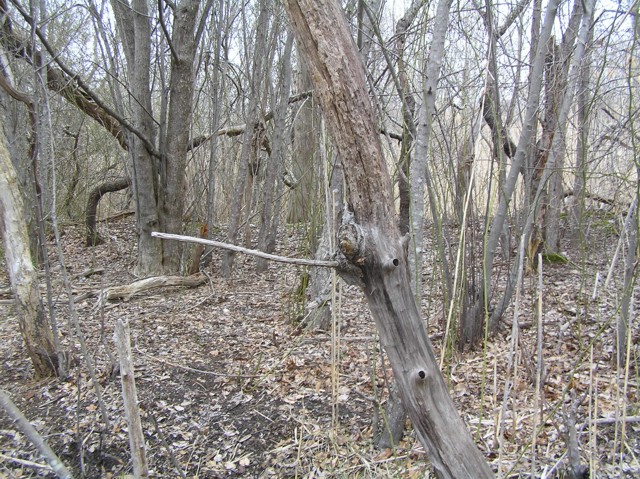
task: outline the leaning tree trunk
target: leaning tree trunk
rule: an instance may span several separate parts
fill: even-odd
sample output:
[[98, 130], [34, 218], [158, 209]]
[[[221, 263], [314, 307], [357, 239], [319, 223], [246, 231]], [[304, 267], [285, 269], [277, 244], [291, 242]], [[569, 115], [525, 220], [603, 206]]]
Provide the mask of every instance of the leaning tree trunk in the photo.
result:
[[0, 230], [4, 239], [4, 253], [12, 291], [15, 301], [20, 330], [29, 356], [33, 364], [36, 377], [48, 377], [56, 374], [58, 360], [51, 328], [44, 314], [39, 291], [37, 272], [34, 268], [29, 247], [29, 237], [25, 220], [23, 202], [19, 191], [17, 176], [5, 145], [1, 124], [0, 126]]
[[339, 251], [337, 256], [342, 262], [340, 272], [343, 279], [362, 288], [379, 331], [382, 343], [389, 357], [401, 394], [417, 433], [432, 462], [438, 477], [458, 479], [492, 477], [492, 472], [469, 434], [449, 395], [447, 386], [439, 370], [431, 345], [411, 291], [407, 260], [407, 240], [400, 235], [395, 214], [391, 184], [377, 131], [373, 109], [368, 96], [363, 67], [339, 5], [333, 0], [286, 0], [286, 5], [300, 50], [308, 65], [329, 128], [342, 159], [351, 213], [345, 213], [338, 235]]

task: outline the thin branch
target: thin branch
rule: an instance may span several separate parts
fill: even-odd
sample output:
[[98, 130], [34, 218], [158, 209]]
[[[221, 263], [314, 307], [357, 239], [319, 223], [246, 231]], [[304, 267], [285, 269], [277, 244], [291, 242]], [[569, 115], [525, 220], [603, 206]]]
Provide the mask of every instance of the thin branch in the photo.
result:
[[260, 375], [252, 374], [228, 373], [223, 373], [195, 368], [183, 365], [178, 364], [149, 355], [140, 350], [137, 345], [134, 347], [137, 353], [151, 360], [176, 368], [199, 374], [214, 376], [218, 377], [245, 378], [251, 379], [260, 377]]
[[17, 458], [9, 456], [2, 454], [0, 454], [0, 459], [18, 464], [27, 467], [31, 467], [41, 469], [50, 469], [50, 466], [46, 464], [40, 464], [35, 462]]
[[[110, 117], [121, 124], [122, 126], [135, 135], [141, 140], [150, 154], [157, 158], [162, 158], [160, 153], [146, 136], [127, 120], [116, 112], [100, 99], [100, 97], [84, 82], [80, 76], [65, 64], [57, 53], [49, 43], [41, 30], [36, 26], [35, 31], [42, 44], [58, 66], [68, 77], [67, 82], [75, 82], [82, 91], [79, 93], [88, 96], [84, 99], [91, 101], [106, 113], [106, 117]], [[28, 23], [32, 23], [32, 19], [16, 0], [10, 0], [14, 6]], [[14, 40], [18, 41], [22, 47], [22, 42], [15, 33], [12, 33]], [[124, 148], [126, 143], [113, 133]]]
[[511, 26], [517, 18], [521, 15], [524, 10], [529, 4], [531, 0], [521, 0], [510, 12], [505, 19], [503, 24], [498, 28], [498, 37], [501, 38]]
[[0, 390], [0, 405], [13, 420], [16, 426], [32, 443], [44, 457], [51, 468], [59, 478], [73, 478], [72, 474], [51, 448], [14, 403], [5, 391]]
[[261, 251], [249, 249], [234, 245], [195, 237], [173, 234], [158, 232], [152, 232], [151, 236], [162, 239], [170, 239], [184, 242], [201, 244], [238, 252], [278, 262], [297, 265], [336, 268], [340, 266], [340, 263], [336, 261], [328, 261], [292, 258], [265, 253]]
[[172, 40], [165, 23], [164, 18], [162, 11], [163, 11], [162, 0], [158, 0], [158, 12], [159, 22], [170, 50], [172, 58], [177, 62], [178, 60], [178, 55], [175, 50]]

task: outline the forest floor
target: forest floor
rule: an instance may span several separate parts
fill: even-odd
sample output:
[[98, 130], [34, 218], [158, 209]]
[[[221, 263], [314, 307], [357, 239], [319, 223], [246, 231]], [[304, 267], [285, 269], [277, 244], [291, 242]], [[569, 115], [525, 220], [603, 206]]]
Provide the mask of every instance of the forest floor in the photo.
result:
[[[305, 269], [271, 262], [266, 273], [256, 274], [252, 257], [236, 255], [234, 277], [224, 280], [217, 270], [222, 251], [215, 251], [206, 283], [193, 289], [163, 287], [99, 306], [96, 294], [105, 288], [134, 283], [135, 241], [131, 217], [101, 226], [109, 241], [95, 248], [85, 248], [81, 228], [64, 226], [62, 242], [67, 271], [72, 278], [75, 306], [96, 368], [110, 424], [105, 426], [75, 333], [71, 333], [68, 302], [55, 249], [50, 245], [55, 310], [65, 348], [74, 358], [68, 380], [35, 380], [19, 334], [13, 306], [6, 300], [0, 303], [0, 388], [4, 389], [59, 456], [79, 477], [100, 478], [123, 477], [131, 472], [129, 445], [112, 335], [117, 319], [128, 320], [151, 477], [227, 478], [433, 477], [425, 454], [408, 423], [408, 432], [394, 450], [377, 450], [372, 443], [376, 400], [384, 404], [390, 372], [388, 361], [382, 357], [373, 322], [361, 293], [349, 285], [338, 288], [335, 308], [340, 328], [336, 341], [330, 333], [303, 331], [298, 322], [303, 307], [297, 290]], [[581, 462], [590, 468], [591, 477], [640, 477], [640, 361], [636, 320], [629, 368], [618, 371], [615, 365], [615, 329], [623, 269], [616, 266], [609, 288], [602, 286], [617, 242], [615, 218], [588, 232], [587, 249], [566, 256], [580, 264], [545, 264], [542, 273], [542, 294], [540, 303], [535, 272], [526, 275], [519, 310], [519, 342], [513, 347], [510, 326], [487, 340], [483, 348], [446, 354], [443, 369], [456, 405], [489, 463], [503, 477], [559, 477], [568, 464], [567, 430], [574, 430]], [[0, 412], [0, 478], [54, 477], [42, 458], [7, 416]], [[438, 271], [431, 255], [425, 262], [422, 306], [438, 359], [441, 354], [445, 318]], [[277, 254], [304, 258], [303, 233], [289, 228], [279, 239]], [[537, 305], [543, 310], [543, 385], [536, 391]], [[445, 232], [451, 244], [458, 244], [453, 227]], [[0, 288], [9, 285], [5, 271], [1, 271]], [[509, 324], [514, 316], [511, 308], [504, 317]], [[514, 384], [505, 395], [505, 385], [510, 377]]]

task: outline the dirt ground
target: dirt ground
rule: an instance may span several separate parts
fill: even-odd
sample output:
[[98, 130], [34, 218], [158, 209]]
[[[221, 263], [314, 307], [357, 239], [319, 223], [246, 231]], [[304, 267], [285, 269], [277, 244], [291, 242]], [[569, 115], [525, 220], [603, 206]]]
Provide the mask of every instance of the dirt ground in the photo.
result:
[[[66, 225], [62, 239], [66, 266], [72, 280], [77, 313], [96, 368], [110, 424], [105, 425], [69, 315], [68, 301], [53, 244], [49, 247], [53, 270], [53, 302], [64, 345], [73, 358], [69, 379], [34, 380], [8, 296], [0, 303], [0, 385], [77, 477], [98, 478], [124, 477], [132, 471], [113, 336], [114, 324], [120, 318], [130, 324], [137, 385], [151, 477], [228, 478], [433, 477], [423, 450], [410, 428], [394, 450], [378, 451], [372, 444], [377, 401], [384, 404], [390, 369], [381, 351], [370, 315], [359, 290], [343, 285], [338, 290], [335, 306], [340, 332], [334, 341], [330, 332], [306, 332], [298, 326], [302, 307], [297, 291], [304, 268], [272, 263], [265, 274], [256, 274], [252, 257], [237, 255], [234, 277], [225, 279], [217, 272], [221, 251], [215, 251], [206, 283], [194, 289], [160, 288], [99, 306], [96, 295], [107, 287], [134, 282], [135, 239], [131, 217], [101, 227], [109, 240], [95, 248], [84, 247], [82, 229]], [[581, 460], [594, 477], [640, 477], [640, 387], [636, 320], [630, 367], [618, 373], [614, 364], [615, 325], [622, 273], [619, 265], [608, 290], [602, 285], [618, 238], [611, 233], [591, 237], [587, 259], [579, 264], [547, 264], [543, 269], [544, 381], [539, 398], [535, 388], [537, 275], [533, 272], [526, 277], [518, 318], [520, 329], [515, 374], [510, 366], [513, 354], [510, 325], [477, 350], [447, 353], [443, 369], [458, 408], [492, 467], [506, 477], [556, 477], [567, 466], [567, 426], [574, 422]], [[0, 411], [0, 478], [54, 477], [41, 456], [4, 413]], [[438, 358], [443, 344], [444, 318], [438, 270], [427, 256], [424, 272], [425, 288], [422, 307]], [[280, 237], [277, 254], [304, 257], [300, 231], [290, 228]], [[5, 271], [1, 271], [0, 288], [9, 286]], [[453, 229], [446, 231], [454, 245], [457, 237]], [[514, 316], [511, 308], [504, 317], [509, 324]], [[515, 379], [505, 395], [506, 379]]]

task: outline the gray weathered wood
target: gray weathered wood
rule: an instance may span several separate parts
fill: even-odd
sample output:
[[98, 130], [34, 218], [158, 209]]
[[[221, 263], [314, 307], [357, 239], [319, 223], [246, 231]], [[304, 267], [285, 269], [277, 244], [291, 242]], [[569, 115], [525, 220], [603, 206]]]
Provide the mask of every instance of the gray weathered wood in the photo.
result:
[[133, 465], [133, 474], [135, 479], [148, 477], [149, 475], [146, 457], [145, 445], [138, 404], [137, 393], [134, 375], [134, 370], [131, 353], [129, 325], [118, 318], [115, 328], [114, 339], [120, 362], [120, 371], [125, 413], [128, 429], [130, 446]]
[[373, 109], [368, 96], [363, 68], [340, 7], [335, 0], [287, 0], [285, 3], [301, 53], [307, 63], [326, 122], [343, 162], [349, 202], [338, 237], [342, 262], [341, 275], [345, 280], [359, 285], [363, 290], [390, 361], [404, 402], [417, 433], [429, 456], [438, 477], [459, 479], [493, 477], [492, 471], [473, 441], [450, 397], [411, 291], [407, 260], [407, 239], [401, 236], [397, 225], [390, 180], [377, 131]]
[[26, 436], [44, 457], [51, 468], [60, 479], [70, 479], [73, 477], [71, 473], [51, 448], [23, 414], [4, 391], [0, 390], [0, 406], [12, 419], [17, 428]]

